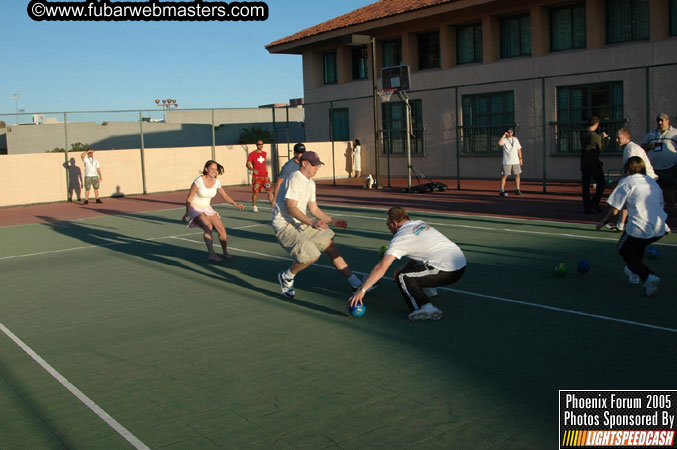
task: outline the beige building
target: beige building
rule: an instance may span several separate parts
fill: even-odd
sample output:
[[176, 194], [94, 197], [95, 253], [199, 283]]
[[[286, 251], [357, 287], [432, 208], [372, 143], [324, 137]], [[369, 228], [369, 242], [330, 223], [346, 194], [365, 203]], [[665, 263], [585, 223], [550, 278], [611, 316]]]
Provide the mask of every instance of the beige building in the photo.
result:
[[[381, 87], [381, 68], [401, 64], [410, 66], [412, 87], [408, 93], [412, 106], [415, 137], [412, 141], [413, 166], [430, 176], [497, 178], [501, 157], [497, 142], [505, 127], [514, 124], [524, 152], [524, 177], [549, 180], [578, 179], [578, 132], [587, 118], [596, 114], [609, 134], [626, 125], [640, 143], [660, 111], [674, 116], [677, 96], [673, 83], [677, 76], [677, 0], [490, 1], [486, 0], [383, 0], [268, 44], [269, 53], [302, 54], [307, 141], [316, 141], [361, 139], [364, 169], [373, 171], [378, 134], [380, 174], [406, 175], [404, 108], [398, 97], [377, 106], [378, 132], [374, 133], [373, 78], [372, 61], [376, 64], [377, 86]], [[603, 157], [606, 169], [616, 169], [622, 164], [619, 150], [612, 139]], [[357, 46], [346, 43], [358, 40], [350, 35], [373, 36], [374, 44]]]

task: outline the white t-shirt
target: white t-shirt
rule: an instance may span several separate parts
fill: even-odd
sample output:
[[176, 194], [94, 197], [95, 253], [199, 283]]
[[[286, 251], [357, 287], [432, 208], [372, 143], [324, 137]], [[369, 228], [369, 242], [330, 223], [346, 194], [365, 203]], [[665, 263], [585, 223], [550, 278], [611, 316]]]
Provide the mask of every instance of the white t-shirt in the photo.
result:
[[85, 167], [85, 177], [98, 177], [98, 173], [97, 169], [100, 168], [99, 161], [95, 158], [86, 156], [83, 160]]
[[642, 145], [653, 144], [655, 145], [654, 149], [650, 151], [648, 155], [653, 165], [654, 169], [660, 170], [669, 169], [677, 164], [677, 130], [671, 126], [664, 133], [656, 129], [650, 131], [642, 143]]
[[503, 160], [502, 164], [507, 165], [520, 164], [519, 158], [519, 154], [518, 150], [521, 149], [521, 145], [517, 137], [508, 138], [506, 137], [503, 141], [502, 147], [503, 151]]
[[607, 203], [616, 209], [620, 210], [625, 206], [628, 210], [628, 223], [626, 227], [626, 233], [630, 236], [643, 239], [662, 236], [665, 232], [665, 224], [667, 216], [663, 208], [663, 197], [662, 190], [655, 181], [648, 176], [641, 174], [633, 174], [620, 180], [617, 186], [608, 198]]
[[653, 167], [646, 153], [643, 148], [633, 142], [629, 142], [623, 149], [623, 166], [631, 156], [635, 156], [640, 157], [644, 162], [646, 167], [646, 171], [648, 176], [655, 180], [658, 178], [654, 171]]
[[289, 159], [283, 166], [278, 177], [284, 180], [280, 186], [279, 190], [276, 195], [276, 202], [280, 201], [284, 201], [286, 193], [287, 183], [286, 184], [287, 179], [291, 177], [295, 172], [299, 170], [300, 166], [294, 159]]
[[409, 220], [402, 225], [395, 234], [389, 244], [385, 254], [395, 256], [398, 260], [405, 256], [417, 261], [428, 264], [443, 271], [455, 271], [467, 266], [467, 261], [462, 251], [458, 246], [437, 230], [420, 220]]
[[295, 171], [289, 178], [284, 181], [282, 189], [286, 192], [285, 196], [281, 199], [279, 195], [272, 213], [273, 217], [272, 222], [273, 227], [276, 232], [283, 228], [286, 224], [292, 224], [299, 230], [303, 224], [291, 215], [287, 208], [286, 199], [296, 200], [298, 209], [305, 214], [307, 214], [307, 206], [309, 202], [316, 202], [316, 189], [315, 182], [304, 175], [299, 171]]
[[193, 205], [203, 207], [210, 206], [211, 199], [215, 196], [219, 188], [222, 186], [220, 180], [216, 179], [214, 184], [212, 188], [207, 188], [204, 183], [202, 176], [200, 176], [194, 180], [194, 184], [198, 187], [196, 194], [195, 194], [191, 203]]

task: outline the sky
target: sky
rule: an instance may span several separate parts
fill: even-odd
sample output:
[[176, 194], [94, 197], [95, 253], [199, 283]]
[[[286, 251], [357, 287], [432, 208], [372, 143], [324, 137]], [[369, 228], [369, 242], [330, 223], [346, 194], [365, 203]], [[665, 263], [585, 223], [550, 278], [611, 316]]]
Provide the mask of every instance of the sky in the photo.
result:
[[[264, 47], [271, 42], [374, 2], [376, 0], [268, 0], [269, 18], [265, 21], [233, 22], [182, 22], [178, 21], [144, 22], [33, 21], [27, 13], [28, 0], [2, 0], [0, 7], [0, 113], [14, 114], [18, 106], [27, 113], [73, 111], [156, 109], [155, 99], [176, 99], [180, 108], [221, 108], [254, 107], [265, 104], [286, 103], [292, 98], [303, 97], [302, 60], [300, 55], [271, 55]], [[17, 103], [12, 96], [19, 93]]]

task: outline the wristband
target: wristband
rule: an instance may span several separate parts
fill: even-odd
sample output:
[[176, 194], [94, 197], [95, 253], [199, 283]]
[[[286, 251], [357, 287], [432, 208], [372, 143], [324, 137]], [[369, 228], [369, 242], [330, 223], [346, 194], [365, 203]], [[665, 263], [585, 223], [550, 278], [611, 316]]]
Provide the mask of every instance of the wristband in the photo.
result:
[[360, 291], [365, 294], [368, 292], [362, 287], [360, 287], [359, 290]]

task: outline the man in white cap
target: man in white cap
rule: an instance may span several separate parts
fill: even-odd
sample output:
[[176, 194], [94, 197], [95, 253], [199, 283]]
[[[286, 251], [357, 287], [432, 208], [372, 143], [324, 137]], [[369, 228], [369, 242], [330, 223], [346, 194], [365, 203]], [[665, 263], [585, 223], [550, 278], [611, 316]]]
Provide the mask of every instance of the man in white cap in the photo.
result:
[[322, 163], [317, 153], [312, 151], [304, 151], [300, 157], [299, 170], [294, 172], [283, 184], [273, 211], [272, 225], [280, 245], [287, 250], [294, 259], [293, 264], [286, 270], [279, 273], [278, 278], [283, 295], [288, 298], [293, 298], [295, 294], [294, 285], [295, 276], [318, 260], [322, 251], [327, 254], [336, 268], [349, 282], [355, 291], [363, 283], [352, 271], [333, 242], [334, 232], [328, 226], [348, 227], [346, 221], [332, 218], [319, 208], [316, 201], [316, 186], [312, 179], [317, 173]]
[[674, 204], [675, 196], [675, 190], [677, 187], [677, 130], [670, 125], [669, 116], [665, 113], [660, 113], [656, 118], [657, 127], [648, 133], [641, 145], [646, 150], [654, 170], [658, 178], [658, 183], [662, 190], [663, 194], [666, 211], [670, 212]]

